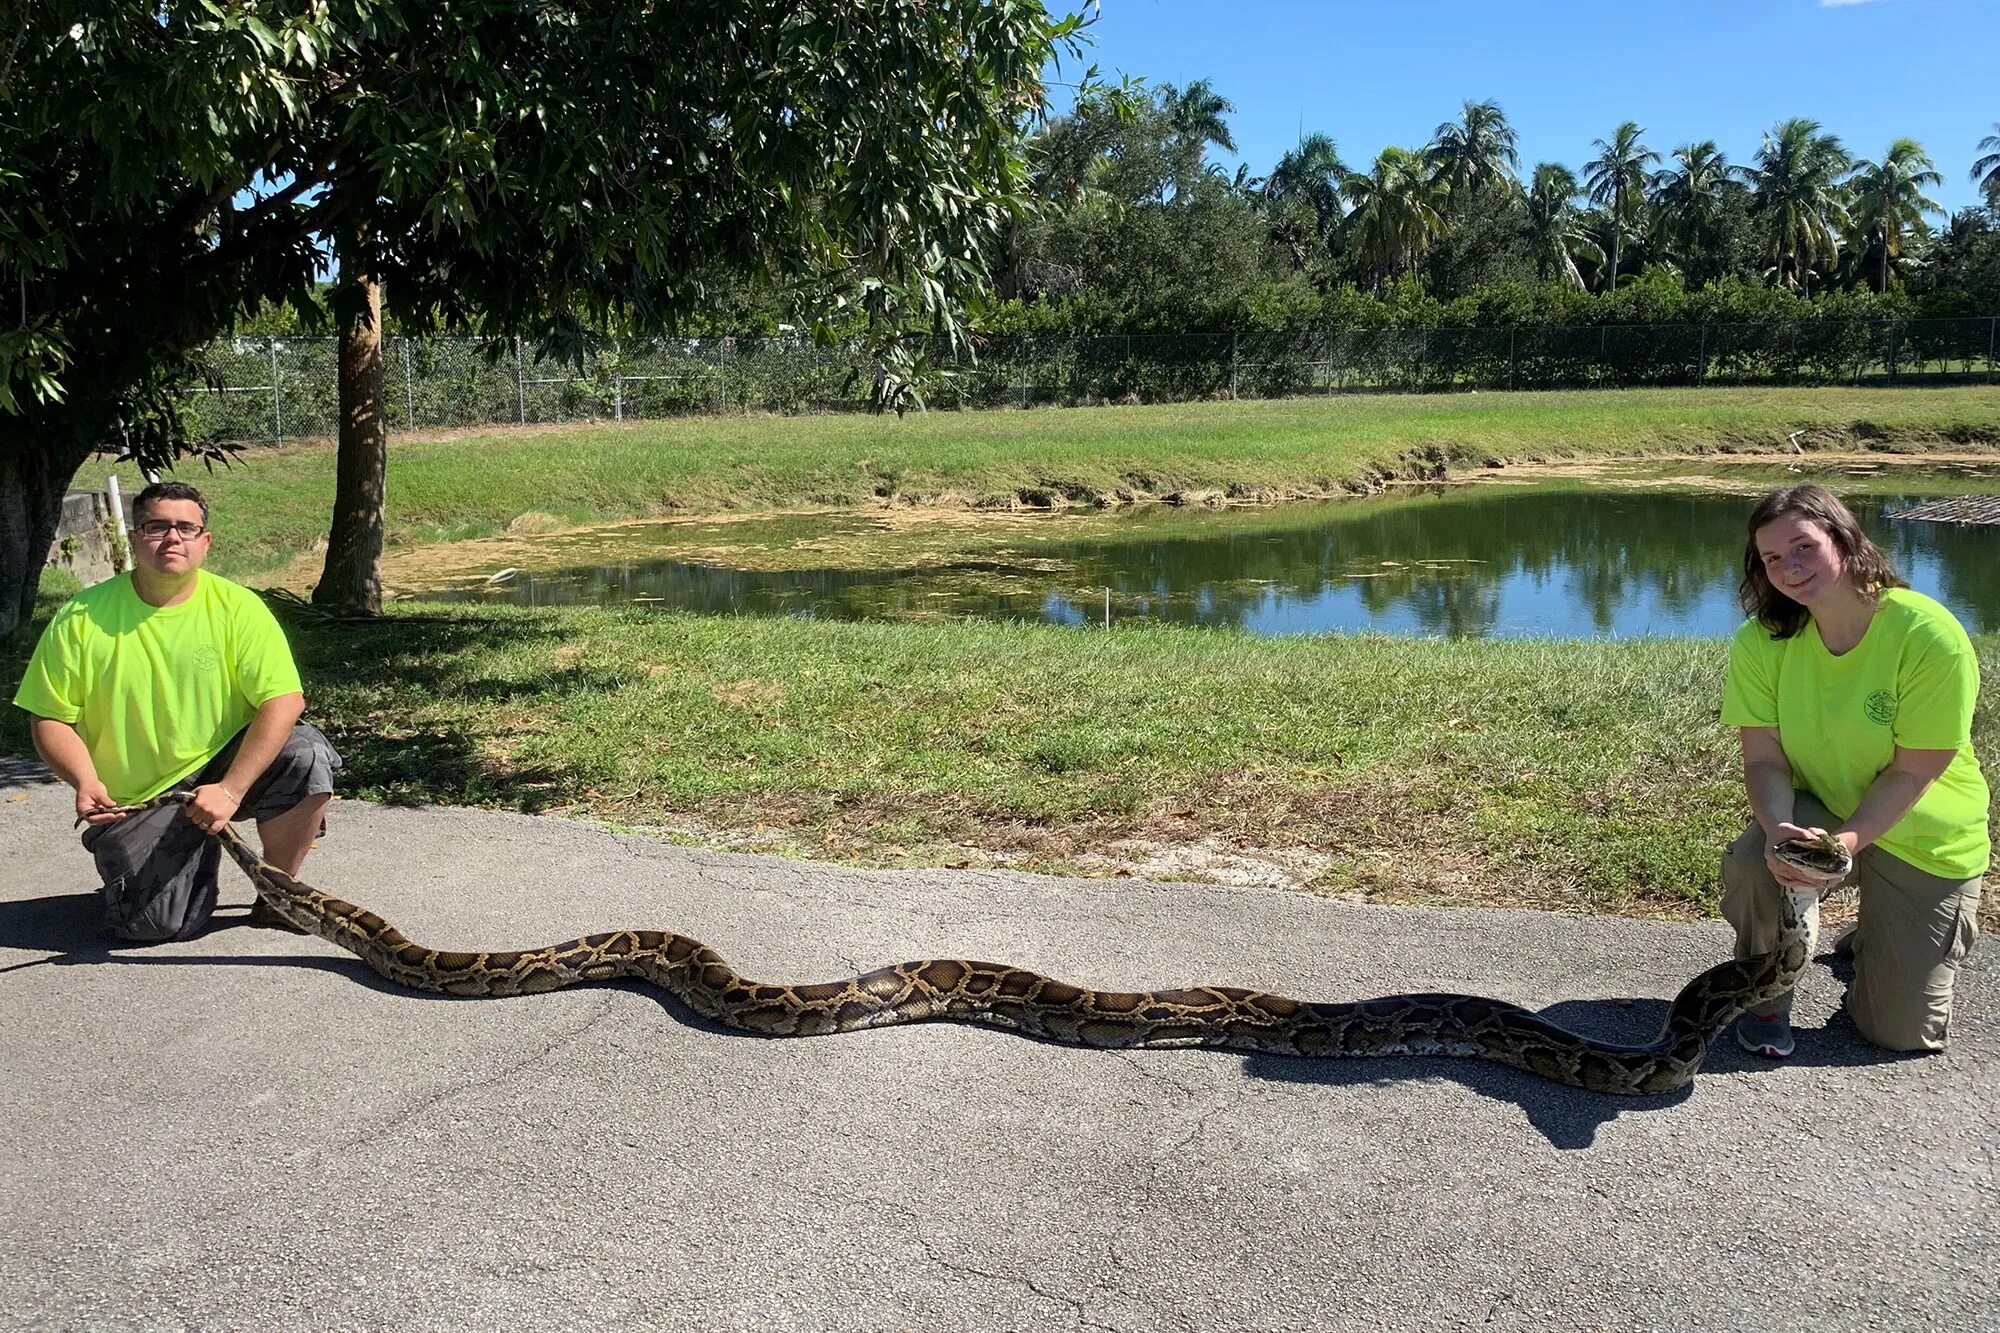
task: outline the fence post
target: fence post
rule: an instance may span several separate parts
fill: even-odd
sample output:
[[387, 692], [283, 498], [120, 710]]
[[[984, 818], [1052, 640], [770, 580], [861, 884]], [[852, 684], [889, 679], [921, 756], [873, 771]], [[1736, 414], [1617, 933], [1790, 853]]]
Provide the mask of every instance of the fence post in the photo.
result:
[[1897, 323], [1891, 320], [1889, 330], [1889, 352], [1887, 366], [1888, 383], [1893, 386], [1896, 377], [1897, 333]]
[[1513, 390], [1515, 384], [1516, 370], [1516, 350], [1517, 328], [1509, 327], [1509, 366], [1507, 382], [1509, 391]]
[[271, 388], [273, 396], [273, 444], [282, 444], [282, 414], [277, 339], [273, 336], [267, 338], [270, 374], [272, 382]]
[[119, 571], [132, 569], [134, 564], [118, 477], [114, 470], [106, 476], [105, 493], [108, 507], [114, 560]]
[[1235, 400], [1238, 396], [1238, 335], [1232, 331], [1231, 340], [1230, 371], [1230, 381], [1231, 399]]
[[1987, 382], [1994, 383], [1995, 365], [1996, 333], [2000, 333], [2000, 316], [1989, 317], [1989, 340]]
[[1706, 324], [1704, 321], [1700, 327], [1698, 346], [1697, 372], [1696, 379], [1697, 384], [1705, 383], [1706, 361]]
[[[1029, 406], [1028, 358], [1023, 356], [1021, 363], [1020, 388], [1020, 399], [1019, 406], [1024, 409]], [[1029, 340], [1023, 339], [1024, 344]]]
[[413, 359], [410, 338], [406, 335], [402, 340], [403, 355], [406, 383], [406, 416], [409, 429], [414, 430], [417, 424], [414, 397]]
[[514, 338], [514, 423], [524, 426], [528, 423], [528, 371], [520, 359], [520, 338]]

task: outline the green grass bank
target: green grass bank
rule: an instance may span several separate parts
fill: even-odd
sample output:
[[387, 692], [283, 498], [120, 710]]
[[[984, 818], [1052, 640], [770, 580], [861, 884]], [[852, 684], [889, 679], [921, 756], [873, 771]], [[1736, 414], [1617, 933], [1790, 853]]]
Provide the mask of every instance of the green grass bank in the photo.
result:
[[[392, 441], [388, 481], [387, 538], [395, 546], [489, 535], [532, 513], [569, 525], [654, 514], [904, 503], [954, 506], [1051, 507], [1213, 495], [1268, 502], [1366, 489], [1382, 479], [1526, 460], [1785, 450], [1792, 431], [1806, 450], [1870, 449], [1903, 452], [2000, 449], [2000, 386], [1939, 389], [1756, 388], [1382, 396], [869, 417], [730, 417], [505, 431]], [[283, 567], [323, 538], [333, 489], [334, 453], [329, 444], [246, 450], [235, 468], [187, 475], [212, 495], [220, 535], [214, 560], [218, 572], [249, 578]], [[78, 484], [101, 484], [104, 468], [86, 469]], [[128, 468], [121, 476], [128, 491], [142, 480]]]

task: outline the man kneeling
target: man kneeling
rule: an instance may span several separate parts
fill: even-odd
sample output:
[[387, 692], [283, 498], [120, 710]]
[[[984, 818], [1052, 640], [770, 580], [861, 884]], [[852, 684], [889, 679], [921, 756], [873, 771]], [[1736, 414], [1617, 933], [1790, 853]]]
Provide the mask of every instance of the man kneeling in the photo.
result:
[[[172, 482], [149, 485], [133, 501], [133, 570], [82, 592], [59, 611], [38, 642], [14, 702], [29, 713], [36, 751], [74, 789], [76, 814], [91, 825], [82, 836], [99, 869], [106, 927], [115, 937], [145, 943], [191, 938], [207, 925], [216, 904], [220, 849], [210, 834], [242, 816], [256, 819], [266, 861], [296, 875], [319, 829], [341, 761], [324, 735], [301, 719], [305, 704], [297, 668], [277, 619], [253, 592], [201, 569], [211, 542], [206, 501], [192, 486]], [[132, 815], [114, 810], [176, 789], [191, 790], [191, 799]], [[251, 909], [254, 923], [283, 924], [260, 900]]]

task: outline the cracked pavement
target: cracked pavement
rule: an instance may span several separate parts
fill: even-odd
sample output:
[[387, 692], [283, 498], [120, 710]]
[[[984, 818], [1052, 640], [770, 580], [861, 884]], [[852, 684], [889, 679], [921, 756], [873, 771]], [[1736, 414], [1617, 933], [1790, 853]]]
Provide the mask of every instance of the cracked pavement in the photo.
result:
[[[187, 944], [109, 951], [97, 933], [91, 869], [70, 828], [69, 793], [18, 766], [0, 772], [0, 1110], [10, 1131], [0, 1149], [0, 1328], [648, 1327], [671, 1329], [1271, 1330], [1310, 1329], [1991, 1329], [2000, 1319], [2000, 971], [1989, 943], [1961, 976], [1954, 1050], [1916, 1061], [1870, 1051], [1837, 1012], [1842, 980], [1822, 956], [1801, 988], [1799, 1057], [1776, 1066], [1719, 1047], [1691, 1092], [1661, 1098], [1607, 1099], [1478, 1062], [1422, 1059], [1314, 1063], [1209, 1051], [1086, 1052], [970, 1027], [931, 1024], [801, 1041], [728, 1034], [642, 986], [618, 984], [508, 1000], [443, 999], [399, 991], [323, 941], [237, 925], [249, 886], [225, 864], [222, 927]], [[907, 958], [1006, 960], [1084, 984], [1123, 988], [1232, 983], [1325, 1000], [1446, 989], [1501, 995], [1596, 1032], [1650, 1038], [1672, 993], [1727, 952], [1725, 928], [1520, 912], [1371, 908], [1270, 891], [978, 871], [871, 872], [684, 848], [572, 822], [493, 812], [341, 804], [303, 876], [439, 947], [526, 948], [617, 925], [675, 929], [703, 939], [754, 978], [816, 981]]]

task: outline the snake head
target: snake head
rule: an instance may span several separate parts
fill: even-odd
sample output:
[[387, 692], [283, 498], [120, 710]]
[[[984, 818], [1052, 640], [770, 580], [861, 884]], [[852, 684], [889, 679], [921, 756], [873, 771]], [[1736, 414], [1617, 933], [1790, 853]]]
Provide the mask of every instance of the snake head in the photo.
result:
[[1822, 832], [1819, 836], [1807, 839], [1792, 839], [1773, 848], [1774, 857], [1785, 864], [1820, 878], [1831, 884], [1843, 879], [1852, 871], [1853, 859], [1845, 844], [1834, 833]]

